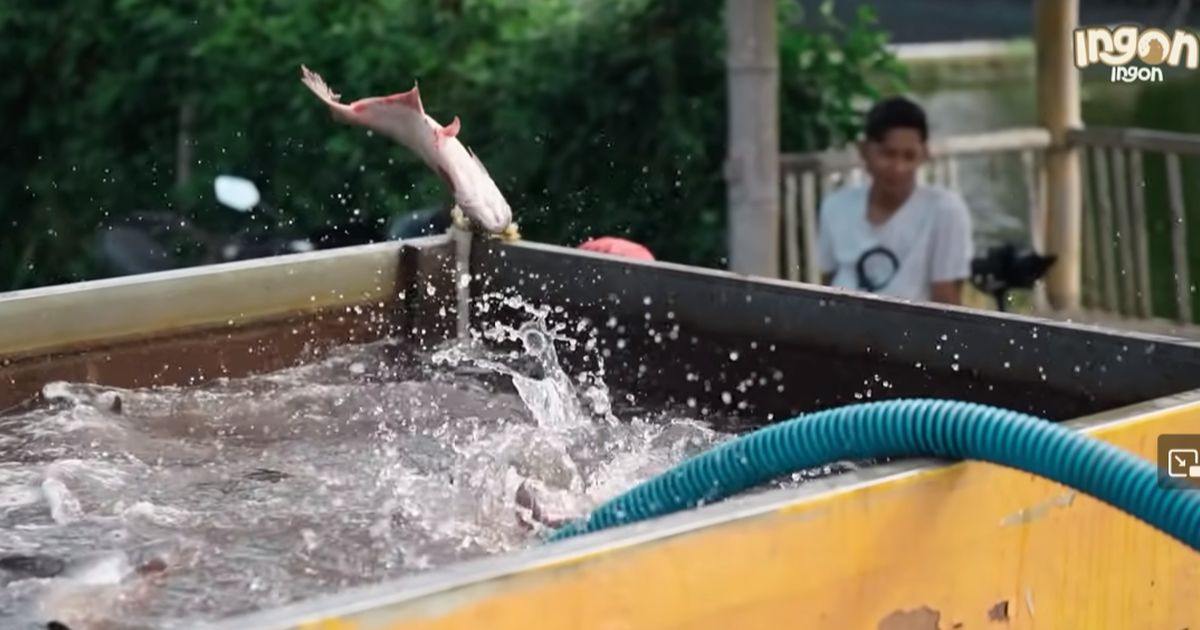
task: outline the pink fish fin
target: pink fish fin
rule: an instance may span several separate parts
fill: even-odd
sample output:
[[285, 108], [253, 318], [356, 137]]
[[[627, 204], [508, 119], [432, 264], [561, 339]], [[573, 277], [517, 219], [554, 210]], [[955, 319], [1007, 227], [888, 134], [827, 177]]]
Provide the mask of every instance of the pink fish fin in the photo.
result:
[[301, 65], [302, 75], [302, 82], [321, 99], [330, 102], [336, 102], [340, 100], [340, 95], [333, 92], [320, 75], [309, 70], [304, 64]]
[[460, 130], [461, 126], [461, 122], [458, 116], [455, 116], [453, 120], [447, 125], [434, 130], [434, 145], [439, 147], [446, 138], [451, 138], [456, 137]]
[[339, 94], [335, 93], [320, 76], [302, 65], [302, 82], [328, 106], [336, 117], [341, 120], [373, 128], [379, 131], [386, 131], [389, 127], [404, 126], [412, 123], [402, 122], [415, 114], [424, 118], [424, 111], [417, 85], [408, 91], [385, 96], [363, 98], [348, 104], [341, 103]]
[[474, 152], [468, 146], [467, 150], [470, 156], [473, 160], [478, 166], [482, 172], [490, 178], [491, 177], [487, 169], [482, 162]]

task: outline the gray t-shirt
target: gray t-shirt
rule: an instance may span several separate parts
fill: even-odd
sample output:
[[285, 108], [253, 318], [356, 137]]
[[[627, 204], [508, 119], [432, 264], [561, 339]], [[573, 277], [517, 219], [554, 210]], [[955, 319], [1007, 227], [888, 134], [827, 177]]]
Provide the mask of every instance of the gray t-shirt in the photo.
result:
[[822, 273], [833, 273], [833, 286], [859, 290], [913, 300], [929, 300], [932, 282], [966, 279], [970, 274], [970, 261], [973, 255], [971, 220], [965, 201], [955, 192], [939, 187], [918, 185], [905, 203], [883, 225], [872, 225], [868, 219], [868, 201], [869, 185], [840, 187], [823, 201], [819, 214], [818, 261]]

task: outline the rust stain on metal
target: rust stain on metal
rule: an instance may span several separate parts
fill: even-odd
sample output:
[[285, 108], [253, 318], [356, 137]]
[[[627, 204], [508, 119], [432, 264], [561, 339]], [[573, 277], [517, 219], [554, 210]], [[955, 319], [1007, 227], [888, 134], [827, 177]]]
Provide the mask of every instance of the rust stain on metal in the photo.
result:
[[940, 612], [926, 606], [912, 610], [897, 610], [884, 617], [877, 626], [877, 630], [939, 630]]
[[988, 610], [988, 617], [989, 621], [998, 622], [1006, 622], [1009, 620], [1008, 611], [1008, 601], [1006, 600], [997, 603]]
[[1045, 517], [1055, 508], [1066, 508], [1072, 505], [1077, 494], [1075, 491], [1070, 491], [1028, 508], [1020, 510], [1002, 519], [1001, 526], [1008, 526], [1032, 523]]

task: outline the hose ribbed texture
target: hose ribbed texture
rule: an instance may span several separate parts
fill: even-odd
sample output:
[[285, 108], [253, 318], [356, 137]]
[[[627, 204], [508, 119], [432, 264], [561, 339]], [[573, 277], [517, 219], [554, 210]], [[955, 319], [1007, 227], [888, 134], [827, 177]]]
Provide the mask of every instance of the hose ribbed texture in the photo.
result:
[[598, 507], [585, 519], [563, 526], [548, 538], [553, 541], [653, 518], [719, 500], [796, 471], [845, 460], [887, 457], [936, 457], [984, 461], [1035, 474], [1072, 488], [1111, 505], [1200, 551], [1200, 491], [1160, 488], [1158, 466], [1107, 443], [1034, 416], [969, 402], [931, 399], [901, 399], [851, 405], [808, 414], [742, 435], [685, 461]]

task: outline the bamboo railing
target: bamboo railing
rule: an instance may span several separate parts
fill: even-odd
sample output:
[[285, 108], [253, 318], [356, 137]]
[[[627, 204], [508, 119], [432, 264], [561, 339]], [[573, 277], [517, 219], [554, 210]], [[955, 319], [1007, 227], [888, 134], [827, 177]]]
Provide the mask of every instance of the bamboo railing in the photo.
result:
[[[1200, 135], [1141, 129], [1094, 128], [1073, 130], [1069, 140], [1081, 148], [1082, 171], [1084, 175], [1084, 223], [1085, 245], [1083, 272], [1084, 292], [1090, 307], [1129, 316], [1152, 317], [1156, 287], [1170, 292], [1175, 310], [1173, 319], [1183, 322], [1193, 322], [1193, 286], [1191, 282], [1183, 158], [1200, 155]], [[1156, 271], [1151, 233], [1163, 235], [1155, 244], [1170, 247], [1170, 257]], [[1165, 206], [1148, 207], [1147, 198], [1156, 188]], [[1157, 177], [1150, 177], [1149, 167], [1157, 167]]]

